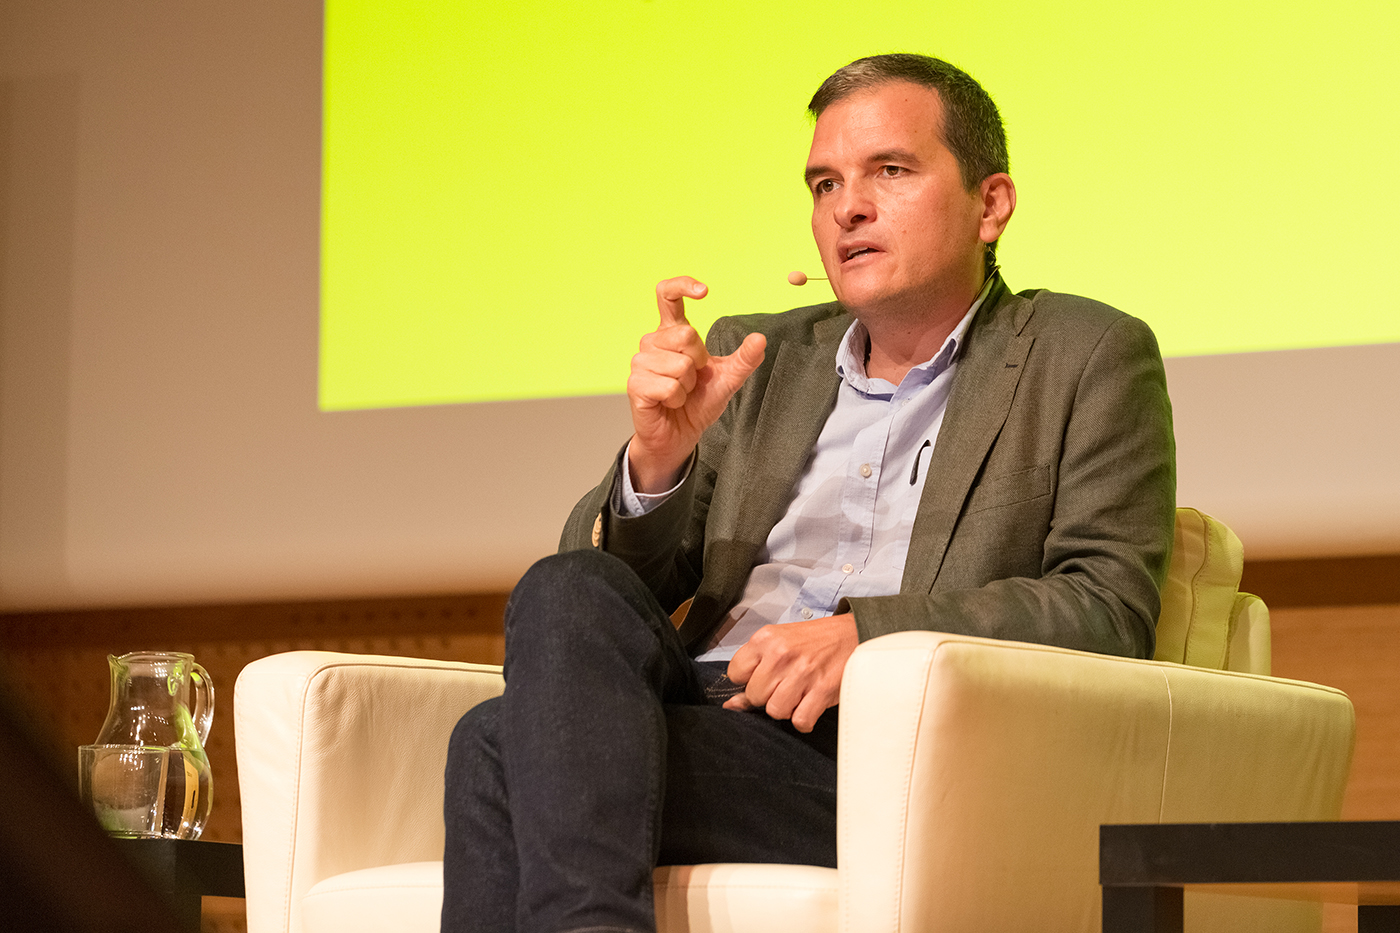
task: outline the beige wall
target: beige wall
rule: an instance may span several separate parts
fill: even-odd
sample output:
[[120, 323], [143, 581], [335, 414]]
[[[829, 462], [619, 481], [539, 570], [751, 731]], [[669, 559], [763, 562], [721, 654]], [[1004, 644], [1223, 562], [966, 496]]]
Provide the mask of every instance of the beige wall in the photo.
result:
[[[554, 544], [563, 517], [629, 432], [625, 403], [613, 397], [336, 414], [316, 412], [320, 5], [316, 0], [232, 0], [217, 4], [174, 4], [145, 0], [9, 0], [0, 7], [0, 597], [0, 609], [501, 590]], [[1235, 526], [1255, 557], [1400, 552], [1400, 379], [1400, 345], [1170, 362], [1181, 453], [1181, 500], [1213, 511]]]

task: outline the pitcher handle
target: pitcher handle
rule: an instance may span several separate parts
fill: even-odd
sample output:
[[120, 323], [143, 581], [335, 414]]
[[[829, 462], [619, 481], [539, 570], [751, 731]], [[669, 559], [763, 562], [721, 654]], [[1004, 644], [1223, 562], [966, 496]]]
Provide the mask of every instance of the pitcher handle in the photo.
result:
[[214, 692], [211, 679], [208, 673], [197, 661], [192, 666], [193, 675], [192, 679], [195, 693], [195, 708], [192, 716], [201, 747], [206, 743], [212, 722], [214, 707]]

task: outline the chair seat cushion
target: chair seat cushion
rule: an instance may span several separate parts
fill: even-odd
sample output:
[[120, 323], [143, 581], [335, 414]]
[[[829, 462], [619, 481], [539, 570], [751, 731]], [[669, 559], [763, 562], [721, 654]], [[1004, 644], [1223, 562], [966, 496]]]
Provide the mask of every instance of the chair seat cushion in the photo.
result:
[[304, 933], [388, 933], [395, 930], [404, 933], [439, 933], [441, 921], [442, 887], [442, 861], [427, 861], [378, 867], [345, 873], [325, 879], [310, 888], [301, 902]]
[[[837, 871], [813, 866], [771, 864], [712, 864], [657, 868], [654, 877], [658, 933], [835, 933], [837, 926]], [[331, 877], [313, 886], [301, 901], [304, 933], [438, 933], [442, 898], [442, 862], [419, 862], [360, 870]]]
[[838, 927], [838, 878], [836, 870], [806, 865], [721, 863], [689, 866], [671, 866], [655, 869], [654, 884], [658, 933], [835, 933]]

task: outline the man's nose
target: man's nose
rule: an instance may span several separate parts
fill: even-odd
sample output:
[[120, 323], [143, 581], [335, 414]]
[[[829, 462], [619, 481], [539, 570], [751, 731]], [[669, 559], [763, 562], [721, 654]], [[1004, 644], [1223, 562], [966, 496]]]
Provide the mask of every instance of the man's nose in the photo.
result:
[[875, 215], [875, 205], [866, 187], [859, 183], [852, 183], [840, 189], [840, 197], [835, 207], [835, 219], [842, 228], [849, 229], [874, 219]]

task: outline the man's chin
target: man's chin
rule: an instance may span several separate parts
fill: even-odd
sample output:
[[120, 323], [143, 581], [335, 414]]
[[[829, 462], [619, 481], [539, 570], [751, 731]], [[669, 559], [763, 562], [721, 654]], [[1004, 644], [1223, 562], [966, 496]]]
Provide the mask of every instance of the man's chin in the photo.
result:
[[901, 296], [886, 289], [876, 288], [848, 283], [841, 283], [833, 287], [833, 291], [841, 305], [856, 317], [881, 316], [892, 312], [906, 303]]
[[886, 282], [853, 282], [849, 280], [842, 282], [833, 282], [833, 290], [842, 306], [854, 316], [868, 323], [875, 321], [927, 321], [931, 316], [938, 317], [955, 313], [960, 318], [966, 311], [977, 293], [975, 289], [965, 293], [932, 287], [927, 282], [920, 286], [895, 287]]

